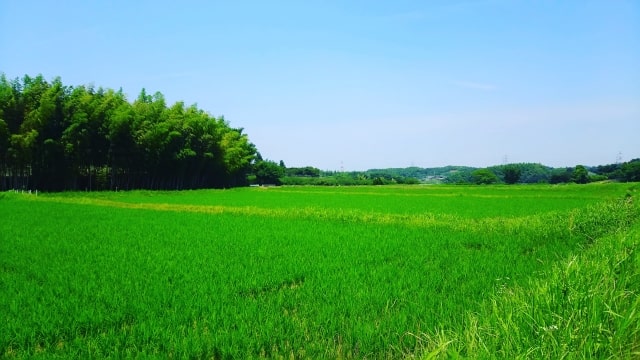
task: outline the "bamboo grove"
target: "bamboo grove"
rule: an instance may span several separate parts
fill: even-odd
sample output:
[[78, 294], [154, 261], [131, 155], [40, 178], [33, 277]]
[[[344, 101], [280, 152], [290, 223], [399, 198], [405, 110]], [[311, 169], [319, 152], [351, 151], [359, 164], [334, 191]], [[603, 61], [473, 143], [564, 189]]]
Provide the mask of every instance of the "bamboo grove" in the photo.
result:
[[33, 77], [26, 75], [21, 79], [8, 80], [4, 74], [0, 74], [0, 190], [15, 189], [55, 191], [64, 190], [184, 189], [237, 186], [245, 184], [257, 151], [241, 128], [232, 128], [223, 117], [214, 117], [194, 105], [186, 106], [180, 101], [169, 107], [160, 91], [149, 96], [143, 88], [135, 101], [129, 102], [123, 92], [89, 86], [65, 86], [59, 77], [49, 82], [40, 75]]

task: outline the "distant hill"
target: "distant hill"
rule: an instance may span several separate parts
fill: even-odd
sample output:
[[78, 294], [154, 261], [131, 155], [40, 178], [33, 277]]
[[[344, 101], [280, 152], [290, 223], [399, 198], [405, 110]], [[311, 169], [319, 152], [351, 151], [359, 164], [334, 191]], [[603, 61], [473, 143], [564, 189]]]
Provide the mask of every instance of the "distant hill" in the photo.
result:
[[[447, 166], [443, 167], [425, 168], [415, 167], [399, 168], [377, 169], [371, 169], [363, 172], [371, 177], [377, 177], [382, 176], [386, 178], [414, 178], [423, 183], [467, 183], [472, 182], [472, 173], [480, 168], [464, 166]], [[524, 183], [529, 183], [548, 182], [552, 174], [553, 168], [541, 164], [533, 163], [522, 163], [518, 164], [508, 164], [518, 168], [521, 174], [519, 182]], [[497, 165], [486, 168], [490, 170], [500, 178], [503, 178], [505, 165]]]
[[442, 167], [424, 168], [416, 167], [398, 168], [376, 169], [370, 169], [364, 172], [368, 177], [372, 178], [381, 177], [390, 179], [391, 178], [413, 178], [425, 183], [438, 183], [447, 182], [448, 179], [455, 178], [463, 174], [469, 174], [477, 168], [465, 166], [446, 166]]
[[[477, 171], [481, 170], [486, 174], [488, 169], [491, 179], [491, 183], [519, 183], [523, 184], [538, 183], [549, 183], [586, 182], [607, 180], [624, 181], [640, 181], [640, 159], [635, 159], [624, 163], [594, 166], [583, 166], [555, 168], [537, 163], [518, 163], [492, 166], [485, 168], [480, 168], [465, 166], [450, 166], [426, 168], [416, 167], [371, 169], [364, 171], [341, 172], [335, 171], [324, 171], [311, 167], [285, 169], [286, 176], [282, 179], [282, 183], [288, 185], [372, 185], [395, 184], [466, 184], [479, 183]], [[576, 174], [581, 172], [583, 177], [581, 182]]]
[[[462, 166], [444, 166], [446, 167], [423, 168], [417, 167], [377, 169], [372, 169], [362, 172], [371, 178], [381, 177], [387, 179], [402, 179], [413, 178], [422, 183], [473, 183], [473, 172], [481, 168]], [[567, 167], [555, 168], [537, 163], [514, 163], [516, 164], [495, 165], [486, 168], [495, 174], [500, 181], [504, 181], [506, 168], [516, 168], [519, 175], [517, 183], [559, 183], [572, 181], [573, 167]], [[593, 180], [606, 180], [639, 181], [638, 174], [640, 166], [640, 159], [635, 159], [624, 163], [585, 167]]]

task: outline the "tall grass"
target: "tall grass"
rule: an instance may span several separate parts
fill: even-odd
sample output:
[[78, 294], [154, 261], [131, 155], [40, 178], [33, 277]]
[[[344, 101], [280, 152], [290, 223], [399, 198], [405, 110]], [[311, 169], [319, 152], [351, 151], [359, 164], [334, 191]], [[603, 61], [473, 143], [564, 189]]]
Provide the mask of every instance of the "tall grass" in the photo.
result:
[[[570, 281], [574, 267], [562, 266], [566, 287], [552, 287], [556, 269], [565, 259], [591, 259], [592, 251], [607, 259], [610, 248], [598, 248], [607, 237], [624, 240], [636, 267], [637, 207], [630, 201], [612, 201], [627, 189], [613, 184], [581, 187], [386, 188], [318, 189], [313, 188], [247, 189], [224, 191], [43, 194], [36, 196], [5, 194], [0, 201], [0, 355], [8, 358], [95, 357], [261, 358], [382, 358], [415, 357], [554, 357], [574, 334], [544, 348], [546, 341], [577, 321], [558, 307], [579, 300], [583, 290]], [[639, 278], [629, 275], [626, 302], [606, 309], [624, 318]], [[508, 301], [532, 299], [527, 291], [542, 292], [543, 284], [550, 299], [529, 304]], [[616, 342], [628, 349], [629, 334], [638, 334], [631, 321]], [[586, 297], [576, 306], [586, 308], [594, 298]], [[513, 330], [512, 340], [499, 333]], [[624, 265], [624, 274], [631, 274], [630, 265]], [[612, 264], [624, 264], [622, 255]], [[583, 311], [593, 317], [596, 310]], [[617, 322], [608, 327], [617, 331]], [[567, 348], [576, 348], [576, 339]]]
[[[448, 358], [571, 359], [640, 359], [640, 233], [640, 225], [637, 221], [638, 209], [630, 196], [623, 200], [593, 207], [572, 217], [569, 223], [569, 230], [580, 234], [588, 240], [584, 248], [521, 285], [501, 287], [478, 312], [469, 312], [462, 326], [446, 329], [442, 328], [416, 335], [423, 349], [418, 357], [425, 359]], [[604, 232], [613, 225], [615, 232]]]

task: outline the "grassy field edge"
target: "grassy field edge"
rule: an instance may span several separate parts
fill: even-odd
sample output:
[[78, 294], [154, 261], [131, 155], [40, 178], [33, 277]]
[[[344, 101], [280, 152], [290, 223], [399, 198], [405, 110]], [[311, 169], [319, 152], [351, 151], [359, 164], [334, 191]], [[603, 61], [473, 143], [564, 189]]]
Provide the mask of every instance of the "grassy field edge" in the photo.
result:
[[621, 219], [615, 232], [596, 238], [580, 252], [560, 262], [549, 271], [539, 276], [532, 277], [526, 285], [510, 288], [504, 287], [488, 301], [481, 312], [468, 314], [462, 328], [445, 330], [441, 329], [415, 335], [419, 340], [422, 352], [408, 356], [423, 359], [459, 358], [564, 359], [610, 358], [627, 359], [640, 357], [640, 257], [638, 253], [640, 242], [639, 204], [629, 194], [625, 199], [608, 206], [626, 207], [627, 219]]

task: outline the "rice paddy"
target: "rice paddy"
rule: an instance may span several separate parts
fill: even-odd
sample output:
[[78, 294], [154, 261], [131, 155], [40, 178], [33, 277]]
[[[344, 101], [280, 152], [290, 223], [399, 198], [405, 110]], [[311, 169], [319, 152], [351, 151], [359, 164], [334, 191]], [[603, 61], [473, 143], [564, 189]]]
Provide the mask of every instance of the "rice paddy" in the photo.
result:
[[[148, 191], [42, 194], [0, 193], [0, 346], [0, 356], [8, 358], [134, 358], [379, 358], [471, 356], [498, 351], [464, 339], [474, 316], [487, 314], [487, 319], [508, 319], [492, 311], [492, 304], [508, 304], [503, 296], [552, 283], [558, 267], [612, 237], [632, 234], [622, 248], [635, 249], [638, 208], [633, 201], [638, 185], [609, 183], [580, 186], [487, 186], [339, 187], [331, 188], [295, 187], [159, 192]], [[539, 348], [522, 341], [504, 356], [532, 353]], [[524, 320], [512, 323], [524, 332], [531, 330], [531, 321]], [[542, 335], [531, 332], [520, 334], [540, 345]], [[477, 340], [492, 323], [468, 336]], [[562, 305], [561, 296], [546, 305], [555, 308]], [[591, 318], [605, 317], [592, 309]], [[627, 296], [637, 300], [637, 288]]]

